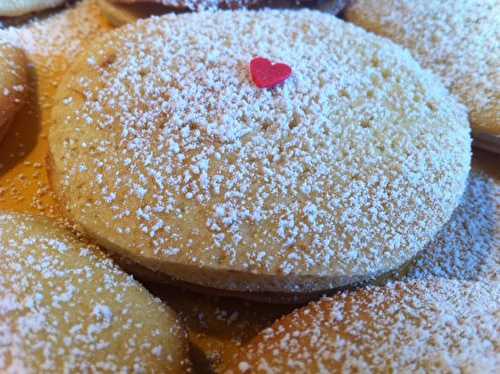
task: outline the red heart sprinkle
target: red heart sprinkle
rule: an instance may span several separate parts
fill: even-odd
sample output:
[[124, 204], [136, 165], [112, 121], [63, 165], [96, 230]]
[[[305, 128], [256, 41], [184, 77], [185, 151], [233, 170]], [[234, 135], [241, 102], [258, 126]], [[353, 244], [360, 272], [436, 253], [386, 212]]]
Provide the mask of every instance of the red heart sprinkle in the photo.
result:
[[270, 60], [260, 57], [256, 57], [251, 60], [250, 65], [250, 70], [252, 79], [258, 88], [272, 88], [282, 83], [291, 75], [292, 71], [291, 67], [283, 63], [272, 64]]

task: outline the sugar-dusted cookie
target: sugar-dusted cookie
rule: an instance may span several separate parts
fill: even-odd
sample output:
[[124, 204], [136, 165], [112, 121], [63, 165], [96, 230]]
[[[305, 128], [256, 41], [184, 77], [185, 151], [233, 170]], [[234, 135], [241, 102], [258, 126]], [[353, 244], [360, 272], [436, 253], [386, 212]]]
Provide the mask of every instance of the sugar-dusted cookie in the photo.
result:
[[384, 287], [363, 289], [354, 292], [338, 294], [330, 298], [324, 298], [280, 319], [241, 349], [225, 373], [279, 373], [408, 372], [451, 372], [494, 373], [500, 365], [500, 283], [466, 282], [442, 279], [434, 279], [427, 282], [391, 283]]
[[499, 103], [500, 97], [500, 24], [499, 20], [500, 4], [499, 0], [466, 0], [462, 1], [446, 0], [418, 1], [406, 0], [353, 0], [345, 13], [347, 19], [371, 31], [390, 38], [408, 48], [414, 56], [423, 66], [432, 70], [440, 76], [446, 86], [466, 104], [469, 109], [473, 132], [500, 135]]
[[173, 312], [152, 296], [130, 276], [120, 270], [96, 248], [81, 243], [65, 230], [59, 228], [45, 218], [16, 214], [0, 213], [0, 371], [8, 373], [31, 372], [156, 372], [183, 373], [188, 368], [186, 336]]
[[20, 16], [31, 13], [55, 7], [63, 4], [66, 0], [2, 0], [0, 3], [0, 16], [5, 16], [9, 17], [16, 16]]
[[0, 39], [0, 143], [7, 131], [12, 119], [15, 114], [24, 103], [27, 90], [27, 72], [26, 59], [24, 53], [19, 49]]
[[[324, 13], [306, 10], [294, 11], [267, 10], [181, 14], [149, 19], [112, 31], [93, 44], [70, 69], [56, 95], [49, 137], [50, 181], [69, 218], [107, 249], [156, 272], [194, 284], [232, 291], [311, 292], [334, 288], [379, 275], [402, 265], [420, 251], [450, 217], [463, 191], [470, 166], [470, 134], [465, 110], [429, 72], [422, 70], [406, 51], [391, 42]], [[273, 66], [265, 60], [283, 63]]]

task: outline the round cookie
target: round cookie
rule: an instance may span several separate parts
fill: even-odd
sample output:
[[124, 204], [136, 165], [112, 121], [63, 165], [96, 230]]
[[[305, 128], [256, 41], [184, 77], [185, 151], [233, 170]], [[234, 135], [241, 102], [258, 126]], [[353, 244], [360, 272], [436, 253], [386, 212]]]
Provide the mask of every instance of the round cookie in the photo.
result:
[[500, 123], [498, 113], [498, 103], [500, 99], [500, 76], [499, 72], [500, 50], [500, 23], [498, 19], [500, 12], [500, 2], [496, 0], [467, 0], [463, 1], [445, 0], [422, 1], [402, 0], [354, 0], [345, 11], [346, 19], [376, 33], [390, 38], [408, 48], [419, 62], [425, 67], [430, 69], [440, 76], [446, 86], [466, 104], [469, 109], [473, 132], [500, 136]]
[[9, 17], [20, 16], [34, 12], [56, 7], [63, 4], [66, 0], [4, 0], [0, 2], [0, 16], [5, 16]]
[[57, 372], [161, 372], [183, 373], [188, 368], [186, 336], [174, 313], [151, 295], [131, 277], [120, 270], [96, 248], [81, 243], [71, 234], [44, 218], [3, 212], [0, 216], [0, 353], [0, 371], [9, 373], [46, 371]]
[[381, 288], [369, 288], [322, 299], [284, 317], [262, 332], [240, 351], [225, 373], [287, 373], [308, 372], [312, 373], [369, 372], [470, 372], [493, 373], [500, 365], [499, 345], [500, 337], [500, 286], [497, 282], [485, 283], [434, 279], [427, 282], [393, 283]]
[[[334, 288], [383, 274], [402, 265], [419, 252], [449, 218], [463, 192], [470, 165], [470, 135], [465, 109], [399, 46], [331, 16], [317, 11], [239, 11], [170, 15], [149, 19], [108, 33], [79, 58], [58, 88], [49, 137], [49, 172], [52, 185], [69, 218], [105, 248], [162, 275], [203, 286], [234, 291], [308, 293]], [[292, 77], [274, 89], [260, 89], [251, 81], [247, 66], [255, 55], [292, 66]]]
[[25, 55], [20, 49], [14, 47], [10, 44], [0, 39], [0, 143], [7, 131], [11, 121], [14, 115], [19, 109], [23, 105], [27, 90], [27, 71]]

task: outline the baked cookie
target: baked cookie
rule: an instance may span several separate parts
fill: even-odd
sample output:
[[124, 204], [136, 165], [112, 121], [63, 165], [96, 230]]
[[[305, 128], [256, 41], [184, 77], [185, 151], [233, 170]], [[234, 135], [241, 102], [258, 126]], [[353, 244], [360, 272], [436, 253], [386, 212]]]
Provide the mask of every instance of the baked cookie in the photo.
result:
[[57, 372], [161, 372], [183, 373], [188, 368], [186, 336], [174, 313], [151, 295], [131, 277], [120, 270], [96, 248], [81, 243], [65, 230], [59, 228], [45, 218], [17, 214], [1, 213], [0, 218], [0, 355], [0, 371], [5, 373], [46, 371]]
[[21, 50], [0, 39], [0, 143], [7, 131], [13, 117], [18, 110], [23, 105], [27, 89], [27, 71], [25, 55]]
[[0, 3], [0, 16], [5, 16], [9, 17], [16, 16], [20, 16], [39, 11], [47, 9], [56, 7], [63, 4], [66, 0], [2, 0]]
[[353, 0], [345, 12], [346, 19], [376, 33], [390, 38], [408, 48], [419, 62], [439, 75], [446, 86], [465, 103], [469, 110], [473, 132], [500, 136], [500, 124], [498, 106], [500, 99], [500, 24], [498, 17], [500, 13], [500, 2], [496, 0], [467, 0], [463, 1], [445, 0], [420, 1], [404, 0]]
[[[422, 70], [406, 51], [387, 40], [324, 13], [313, 11], [241, 11], [168, 15], [139, 22], [108, 33], [79, 58], [57, 90], [49, 139], [50, 179], [55, 192], [71, 220], [110, 251], [154, 271], [179, 280], [222, 290], [307, 293], [338, 287], [385, 273], [402, 265], [419, 252], [449, 218], [463, 192], [470, 165], [470, 134], [465, 110], [429, 72]], [[256, 55], [290, 65], [293, 74], [274, 89], [259, 88], [249, 74], [249, 64]]]
[[393, 283], [381, 288], [371, 288], [336, 295], [311, 304], [277, 321], [241, 350], [226, 373], [294, 373], [300, 372], [317, 373], [366, 372], [461, 372], [494, 373], [500, 365], [499, 345], [500, 337], [500, 286], [497, 282], [489, 283], [464, 282], [448, 280], [434, 280], [429, 282]]

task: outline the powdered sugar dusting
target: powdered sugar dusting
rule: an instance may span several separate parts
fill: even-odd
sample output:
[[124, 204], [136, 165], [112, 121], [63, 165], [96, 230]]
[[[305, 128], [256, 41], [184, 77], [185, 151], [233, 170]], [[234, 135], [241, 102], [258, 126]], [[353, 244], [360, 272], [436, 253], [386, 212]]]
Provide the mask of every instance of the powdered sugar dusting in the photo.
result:
[[495, 372], [500, 360], [499, 351], [500, 292], [498, 280], [500, 245], [500, 198], [498, 182], [477, 171], [471, 174], [463, 199], [450, 220], [411, 267], [403, 282], [390, 282], [384, 287], [370, 287], [325, 298], [285, 317], [263, 332], [247, 346], [242, 347], [240, 354], [231, 364], [229, 372], [242, 373], [293, 372], [303, 370], [323, 372], [360, 370], [435, 371]]
[[424, 279], [434, 276], [445, 278], [465, 280], [499, 281], [500, 263], [500, 184], [483, 174], [475, 172], [469, 177], [469, 183], [461, 203], [452, 215], [451, 219], [417, 259], [406, 276], [407, 278]]
[[[0, 371], [8, 373], [32, 373], [41, 371], [54, 372], [122, 372], [152, 370], [165, 370], [169, 372], [180, 372], [185, 358], [184, 335], [173, 314], [130, 277], [126, 275], [101, 254], [97, 249], [80, 243], [69, 234], [51, 224], [45, 219], [4, 213], [0, 215]], [[145, 314], [154, 322], [144, 321]]]
[[[0, 67], [2, 70], [2, 78], [5, 79], [5, 77], [20, 77], [17, 81], [14, 79], [10, 79], [15, 82], [10, 86], [6, 87], [6, 86], [1, 87], [0, 95], [7, 96], [13, 95], [21, 93], [26, 89], [25, 84], [22, 80], [19, 73], [21, 69], [17, 66], [18, 61], [12, 61], [11, 55], [10, 51], [15, 47], [4, 40], [0, 39]], [[1, 83], [3, 84], [6, 82], [2, 81]]]
[[[52, 70], [64, 71], [71, 62], [87, 43], [86, 37], [94, 35], [96, 31], [109, 29], [104, 21], [102, 14], [95, 0], [83, 0], [72, 8], [67, 9], [46, 19], [40, 20], [35, 19], [27, 24], [20, 27], [11, 27], [0, 31], [0, 37], [23, 49], [36, 65], [43, 75]], [[59, 63], [57, 67], [52, 66], [55, 62]]]
[[500, 98], [500, 42], [500, 2], [496, 0], [441, 0], [429, 1], [395, 0], [374, 1], [370, 0], [355, 0], [346, 12], [346, 18], [370, 30], [390, 38], [409, 48], [421, 64], [437, 73], [454, 94], [461, 98], [471, 111], [471, 119], [475, 130], [479, 132], [486, 131], [498, 134], [500, 130], [500, 123], [498, 119], [498, 102]]
[[[470, 161], [470, 141], [465, 111], [428, 72], [421, 70], [408, 53], [389, 42], [325, 14], [311, 11], [267, 11], [259, 12], [241, 11], [172, 15], [146, 20], [113, 32], [86, 54], [61, 87], [49, 144], [56, 171], [61, 175], [54, 180], [71, 215], [98, 238], [103, 237], [137, 256], [153, 256], [160, 264], [181, 262], [199, 268], [224, 269], [294, 278], [289, 284], [277, 283], [228, 285], [233, 279], [224, 279], [218, 287], [304, 291], [314, 287], [327, 288], [356, 277], [376, 274], [402, 264], [420, 250], [451, 214], [463, 190]], [[276, 90], [258, 90], [249, 79], [248, 64], [254, 55], [288, 63], [295, 73]], [[185, 277], [185, 272], [170, 275]]]
[[281, 319], [270, 328], [263, 331], [254, 341], [244, 348], [227, 373], [329, 372], [378, 371], [412, 372], [427, 371], [494, 373], [500, 364], [499, 348], [500, 334], [500, 288], [498, 283], [470, 283], [453, 280], [434, 279], [429, 281], [395, 282], [379, 288], [371, 287], [366, 289], [322, 299]]

